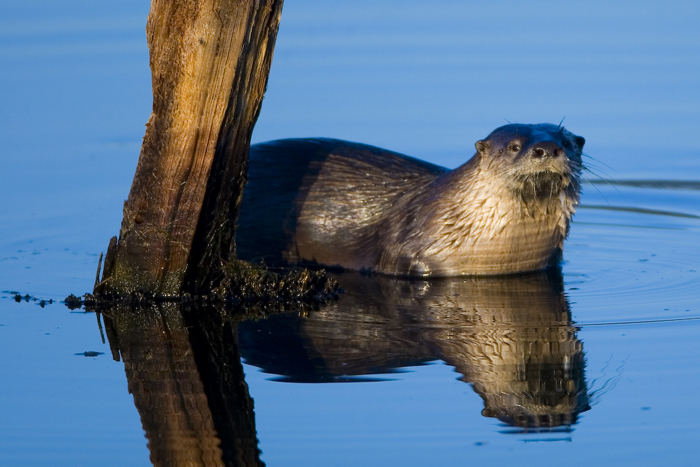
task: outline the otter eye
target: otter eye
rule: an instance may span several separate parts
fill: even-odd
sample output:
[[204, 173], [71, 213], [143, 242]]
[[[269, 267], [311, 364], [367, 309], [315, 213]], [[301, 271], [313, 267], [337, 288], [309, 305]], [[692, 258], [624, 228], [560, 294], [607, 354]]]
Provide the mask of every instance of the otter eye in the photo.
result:
[[522, 146], [518, 143], [514, 142], [508, 146], [508, 150], [513, 152], [517, 152], [520, 151], [521, 147]]
[[570, 141], [567, 139], [562, 139], [562, 146], [566, 149], [571, 149], [572, 146]]

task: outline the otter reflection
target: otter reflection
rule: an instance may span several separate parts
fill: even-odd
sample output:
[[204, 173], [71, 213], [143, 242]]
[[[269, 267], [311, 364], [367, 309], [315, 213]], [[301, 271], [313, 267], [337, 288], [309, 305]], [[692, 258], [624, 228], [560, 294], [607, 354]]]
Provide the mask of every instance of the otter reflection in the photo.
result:
[[549, 272], [510, 277], [444, 279], [437, 281], [409, 281], [384, 277], [365, 277], [354, 274], [344, 274], [338, 278], [346, 291], [336, 303], [302, 317], [290, 314], [274, 316], [262, 321], [242, 322], [239, 327], [240, 349], [245, 361], [287, 381], [308, 382], [340, 381], [399, 371], [401, 367], [419, 365], [439, 358], [453, 366], [484, 400], [483, 415], [520, 427], [554, 427], [576, 423], [578, 414], [589, 409], [584, 372], [585, 365], [581, 341], [577, 339], [559, 272]]

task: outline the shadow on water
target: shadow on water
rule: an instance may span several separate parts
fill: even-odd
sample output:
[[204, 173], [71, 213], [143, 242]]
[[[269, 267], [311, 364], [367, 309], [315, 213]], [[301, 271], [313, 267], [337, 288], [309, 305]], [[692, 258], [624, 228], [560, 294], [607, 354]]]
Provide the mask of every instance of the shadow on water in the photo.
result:
[[114, 359], [123, 361], [129, 388], [142, 421], [153, 465], [262, 465], [256, 432], [253, 404], [244, 375], [240, 357], [284, 381], [312, 383], [377, 380], [373, 375], [396, 373], [407, 367], [441, 359], [454, 367], [484, 400], [483, 415], [520, 428], [566, 427], [576, 423], [579, 413], [589, 409], [582, 346], [576, 335], [559, 273], [515, 277], [416, 281], [346, 274], [339, 277], [346, 290], [339, 300], [317, 310], [272, 315], [265, 319], [241, 321], [246, 316], [260, 316], [265, 313], [235, 312], [210, 306], [197, 306], [166, 303], [146, 310], [114, 309], [103, 313], [104, 327]]

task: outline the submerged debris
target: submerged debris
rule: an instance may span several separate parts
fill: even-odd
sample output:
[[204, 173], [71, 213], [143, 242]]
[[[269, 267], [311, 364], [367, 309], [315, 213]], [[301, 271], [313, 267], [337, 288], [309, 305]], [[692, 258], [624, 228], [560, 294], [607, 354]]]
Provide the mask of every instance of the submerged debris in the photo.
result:
[[91, 351], [87, 351], [83, 352], [76, 353], [73, 355], [79, 356], [92, 357], [96, 357], [104, 354], [103, 352]]
[[17, 303], [21, 303], [22, 301], [27, 302], [33, 301], [37, 303], [42, 309], [48, 304], [53, 304], [55, 300], [51, 299], [46, 300], [27, 294], [23, 295], [16, 291], [4, 291], [1, 293], [6, 293], [12, 295], [13, 300]]
[[70, 294], [69, 296], [64, 299], [64, 303], [70, 310], [79, 309], [82, 305], [82, 301], [80, 297], [76, 297], [74, 294]]

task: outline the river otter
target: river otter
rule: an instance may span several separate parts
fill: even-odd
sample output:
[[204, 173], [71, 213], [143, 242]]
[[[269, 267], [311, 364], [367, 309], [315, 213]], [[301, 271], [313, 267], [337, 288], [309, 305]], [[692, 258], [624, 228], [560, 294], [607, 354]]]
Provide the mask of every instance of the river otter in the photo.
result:
[[450, 170], [403, 155], [366, 145], [330, 139], [286, 139], [251, 146], [248, 177], [239, 218], [237, 240], [239, 258], [262, 261], [268, 264], [302, 264], [370, 271], [392, 275], [436, 277], [481, 274], [509, 274], [543, 269], [558, 261], [580, 191], [581, 153], [585, 140], [560, 126], [549, 124], [509, 124], [495, 130], [487, 138], [476, 143], [476, 154], [462, 166]]

